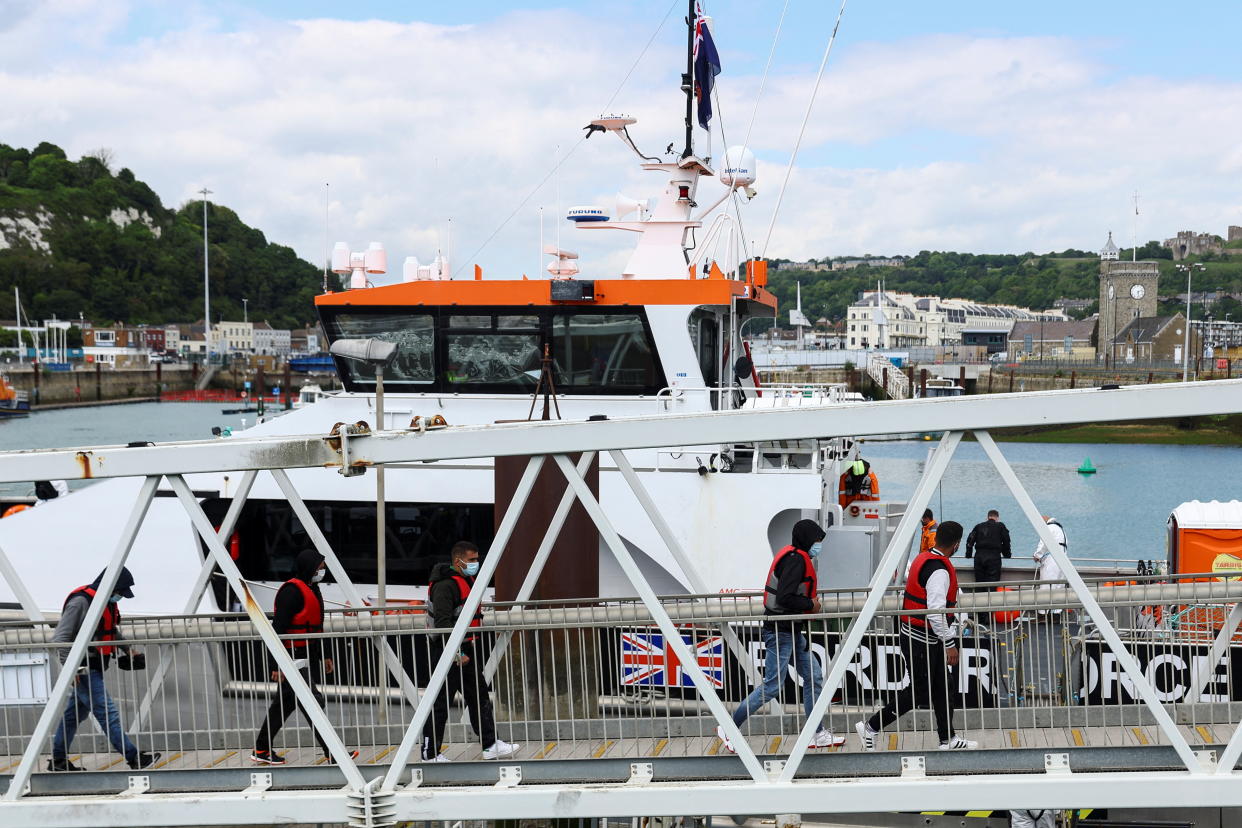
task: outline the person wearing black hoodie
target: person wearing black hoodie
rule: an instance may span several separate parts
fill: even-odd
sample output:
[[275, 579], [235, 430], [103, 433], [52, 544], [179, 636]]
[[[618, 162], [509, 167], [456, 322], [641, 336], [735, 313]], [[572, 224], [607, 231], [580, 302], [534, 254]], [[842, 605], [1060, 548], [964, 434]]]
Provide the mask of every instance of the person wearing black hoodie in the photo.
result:
[[[51, 758], [48, 764], [48, 771], [75, 771], [84, 769], [70, 761], [67, 755], [81, 721], [88, 711], [94, 716], [115, 750], [123, 755], [131, 768], [140, 770], [157, 762], [161, 754], [140, 751], [126, 735], [121, 724], [119, 710], [107, 692], [103, 677], [117, 649], [125, 650], [132, 662], [139, 654], [124, 643], [120, 629], [121, 614], [117, 605], [121, 598], [133, 598], [134, 579], [128, 568], [123, 567], [92, 639], [99, 643], [89, 648], [85, 663], [78, 667], [71, 693], [67, 701], [61, 723], [55, 731]], [[68, 644], [75, 640], [105, 573], [101, 572], [89, 585], [76, 588], [67, 597], [52, 639], [54, 643]], [[69, 650], [61, 648], [58, 653], [61, 663], [65, 662]]]
[[[484, 669], [488, 654], [484, 633], [472, 632], [464, 638], [423, 729], [422, 758], [424, 762], [445, 762], [450, 761], [441, 750], [451, 698], [460, 692], [469, 715], [472, 726], [481, 741], [484, 759], [502, 759], [515, 755], [522, 745], [506, 742], [496, 737], [494, 714]], [[475, 583], [479, 567], [479, 549], [470, 541], [459, 541], [451, 550], [449, 563], [438, 563], [432, 570], [428, 592], [430, 627], [446, 631], [454, 626]], [[429, 661], [434, 665], [442, 655], [446, 636], [432, 636]], [[479, 627], [483, 615], [476, 611], [470, 627]]]
[[[323, 600], [319, 585], [325, 574], [326, 567], [323, 556], [313, 549], [305, 549], [298, 554], [295, 561], [295, 576], [281, 586], [275, 597], [273, 627], [278, 636], [292, 636], [298, 634], [314, 635], [323, 631]], [[272, 743], [295, 706], [309, 722], [309, 717], [292, 687], [279, 670], [272, 666], [271, 678], [278, 686], [265, 719], [258, 731], [251, 760], [259, 764], [277, 765], [286, 763], [285, 757], [272, 751]], [[320, 666], [326, 675], [334, 672], [333, 659], [323, 656], [321, 639], [284, 638], [284, 644], [318, 705], [323, 708], [325, 698], [315, 685], [315, 676]], [[317, 730], [313, 732], [326, 760], [333, 761], [325, 742]], [[357, 757], [358, 751], [352, 751], [350, 756]]]
[[[763, 683], [755, 688], [733, 714], [734, 723], [740, 728], [750, 716], [779, 695], [790, 661], [794, 661], [797, 671], [803, 682], [803, 704], [809, 717], [822, 688], [822, 676], [819, 666], [809, 650], [805, 623], [795, 621], [790, 617], [821, 612], [815, 566], [826, 532], [812, 520], [802, 519], [793, 526], [790, 545], [775, 553], [764, 589], [764, 620], [762, 630], [765, 652]], [[815, 748], [835, 747], [846, 741], [825, 728], [821, 721], [809, 747]], [[736, 750], [719, 726], [716, 733], [730, 753]]]

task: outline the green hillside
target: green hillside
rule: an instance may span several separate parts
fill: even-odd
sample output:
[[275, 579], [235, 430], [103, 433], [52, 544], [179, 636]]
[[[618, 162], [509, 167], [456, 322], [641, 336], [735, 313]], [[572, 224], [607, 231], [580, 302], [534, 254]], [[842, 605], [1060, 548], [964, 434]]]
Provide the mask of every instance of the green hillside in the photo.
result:
[[[172, 323], [201, 319], [203, 310], [202, 201], [193, 201], [176, 210], [165, 207], [153, 190], [125, 167], [114, 173], [106, 150], [70, 162], [61, 148], [44, 142], [31, 151], [0, 144], [0, 249], [0, 318], [14, 319], [13, 286], [20, 287], [23, 307], [32, 318], [77, 319], [80, 313], [97, 323]], [[227, 207], [208, 205], [212, 318], [242, 319], [242, 296], [249, 300], [249, 317], [289, 329], [313, 318], [312, 300], [322, 281], [320, 269], [297, 257], [291, 248], [268, 242], [261, 231], [247, 226]]]

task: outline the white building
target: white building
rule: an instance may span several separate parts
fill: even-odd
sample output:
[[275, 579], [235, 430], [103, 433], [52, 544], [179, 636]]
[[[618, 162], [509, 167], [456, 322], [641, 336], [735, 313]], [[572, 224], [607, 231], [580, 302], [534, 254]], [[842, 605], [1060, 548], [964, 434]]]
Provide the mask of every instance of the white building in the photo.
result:
[[253, 346], [255, 354], [264, 355], [274, 355], [287, 358], [290, 354], [291, 348], [291, 331], [273, 328], [265, 321], [253, 323]]
[[250, 352], [254, 350], [254, 323], [239, 321], [221, 321], [212, 326], [212, 352]]
[[164, 327], [165, 335], [165, 351], [169, 353], [181, 353], [180, 345], [181, 335], [180, 328], [175, 325], [169, 325]]
[[1036, 311], [1015, 306], [980, 303], [959, 299], [944, 299], [932, 296], [919, 297], [909, 293], [866, 291], [847, 311], [846, 348], [887, 348], [930, 347], [960, 344], [962, 332], [967, 327], [973, 329], [994, 328], [1007, 334], [1017, 321], [1065, 320], [1067, 315], [1062, 310]]

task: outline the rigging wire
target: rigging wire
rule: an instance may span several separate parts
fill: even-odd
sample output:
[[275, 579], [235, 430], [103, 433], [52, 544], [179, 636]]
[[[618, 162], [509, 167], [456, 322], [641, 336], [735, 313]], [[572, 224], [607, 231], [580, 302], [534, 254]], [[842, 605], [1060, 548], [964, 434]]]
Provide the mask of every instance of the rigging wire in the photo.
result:
[[[574, 153], [591, 134], [587, 132], [566, 152], [488, 236], [471, 255], [463, 260], [463, 264], [454, 270], [451, 278], [455, 278], [465, 266], [465, 262], [474, 262], [476, 258], [494, 239], [526, 204], [547, 182]], [[664, 26], [672, 12], [681, 0], [673, 0], [657, 27], [623, 78], [602, 109], [601, 113], [607, 110], [618, 96]]]
[[743, 146], [748, 146], [759, 107], [766, 85], [766, 81], [774, 56], [790, 1], [786, 0], [774, 35], [772, 45], [762, 77], [743, 144]]
[[797, 138], [772, 215], [763, 248], [762, 255], [766, 258], [767, 251], [778, 214], [811, 113], [819, 87], [838, 33], [839, 27], [846, 5], [846, 0], [842, 0], [840, 8], [828, 43], [823, 56]]

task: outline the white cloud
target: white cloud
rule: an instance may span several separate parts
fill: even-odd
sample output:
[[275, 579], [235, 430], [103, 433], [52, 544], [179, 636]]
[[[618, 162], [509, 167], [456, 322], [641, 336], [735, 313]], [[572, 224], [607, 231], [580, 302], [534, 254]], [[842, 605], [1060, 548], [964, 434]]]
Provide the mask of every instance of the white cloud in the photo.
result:
[[[595, 27], [578, 14], [519, 12], [473, 26], [315, 20], [289, 24], [248, 17], [245, 29], [230, 32], [197, 16], [180, 31], [122, 46], [109, 40], [124, 22], [126, 6], [69, 0], [39, 4], [0, 0], [9, 22], [0, 32], [0, 137], [9, 144], [59, 143], [74, 155], [105, 145], [174, 205], [204, 185], [275, 241], [291, 245], [313, 262], [322, 256], [324, 182], [331, 182], [331, 240], [385, 241], [395, 272], [405, 254], [429, 260], [452, 218], [455, 265], [468, 273], [470, 255], [553, 165], [557, 146], [574, 154], [478, 257], [489, 276], [535, 272], [539, 205], [545, 205], [548, 239], [554, 237], [556, 189], [562, 205], [609, 202], [616, 189], [642, 197], [662, 184], [655, 175], [636, 172], [622, 147], [605, 135], [579, 145], [579, 128], [598, 112], [650, 33], [650, 20], [626, 29]], [[1135, 187], [1143, 191], [1142, 238], [1162, 236], [1184, 227], [1222, 232], [1226, 223], [1242, 223], [1235, 179], [1242, 163], [1235, 136], [1242, 130], [1238, 83], [1116, 77], [1095, 55], [1099, 43], [1058, 38], [931, 36], [898, 42], [849, 44], [847, 27], [826, 78], [768, 253], [788, 257], [911, 252], [924, 248], [994, 251], [1096, 246], [1109, 228], [1128, 238], [1128, 197]], [[811, 64], [771, 76], [751, 141], [761, 159], [760, 197], [746, 218], [748, 235], [761, 242], [814, 76]], [[613, 107], [639, 116], [635, 137], [649, 154], [679, 136], [676, 43], [665, 37], [640, 65]], [[575, 233], [565, 228], [561, 243], [583, 252], [585, 273], [601, 276], [623, 263], [629, 235]], [[720, 78], [728, 136], [738, 142], [750, 117], [758, 77], [729, 75]], [[32, 46], [60, 29], [68, 32], [54, 60]]]

